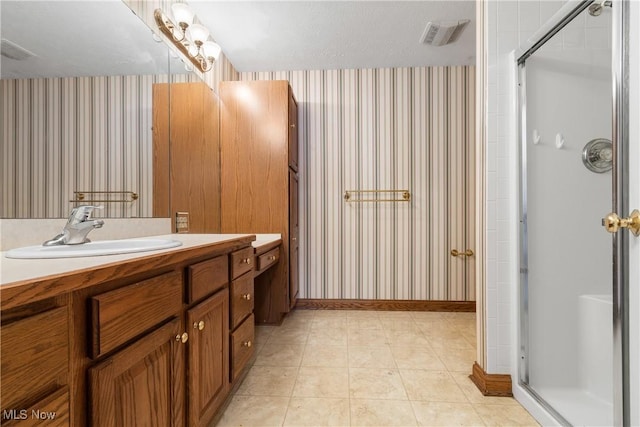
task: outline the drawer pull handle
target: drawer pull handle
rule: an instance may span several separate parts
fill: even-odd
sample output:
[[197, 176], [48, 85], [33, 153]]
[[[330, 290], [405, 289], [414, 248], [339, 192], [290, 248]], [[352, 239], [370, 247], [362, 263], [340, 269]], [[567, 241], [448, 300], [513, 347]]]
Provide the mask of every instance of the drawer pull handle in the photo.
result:
[[185, 332], [182, 334], [180, 334], [176, 335], [176, 341], [181, 342], [184, 344], [187, 342], [189, 337], [187, 333]]
[[242, 346], [243, 345], [245, 347], [251, 348], [250, 347], [252, 346], [252, 342], [249, 340], [250, 341], [243, 342]]
[[251, 264], [251, 258], [244, 258], [246, 259], [242, 259], [241, 262], [241, 263], [245, 263], [249, 265]]
[[268, 260], [272, 261], [276, 260], [276, 256], [274, 255], [271, 256], [270, 257], [269, 255]]
[[298, 238], [294, 237], [293, 236], [292, 241], [296, 242], [294, 241], [297, 241], [297, 239]]
[[249, 293], [245, 294], [242, 294], [242, 299], [249, 301], [251, 300], [251, 294]]
[[205, 322], [201, 320], [201, 321], [193, 323], [193, 328], [198, 330], [201, 331], [203, 330], [205, 326]]

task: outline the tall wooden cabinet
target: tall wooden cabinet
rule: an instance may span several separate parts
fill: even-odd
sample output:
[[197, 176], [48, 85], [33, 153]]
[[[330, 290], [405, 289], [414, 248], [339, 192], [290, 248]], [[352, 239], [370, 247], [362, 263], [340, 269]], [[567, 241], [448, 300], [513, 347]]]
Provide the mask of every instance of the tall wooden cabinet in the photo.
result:
[[298, 140], [297, 103], [287, 81], [248, 81], [244, 82], [224, 82], [220, 83], [221, 141], [221, 233], [281, 233], [283, 242], [282, 255], [276, 266], [255, 279], [255, 314], [257, 323], [278, 323], [295, 304], [298, 293]]
[[[153, 136], [154, 216], [164, 217], [169, 205], [173, 231], [196, 233], [220, 233], [220, 223], [219, 214], [220, 210], [219, 155], [219, 127], [218, 100], [216, 95], [205, 82], [192, 82], [190, 83], [159, 83], [153, 85]], [[176, 215], [179, 211], [188, 213], [188, 230], [176, 230]]]

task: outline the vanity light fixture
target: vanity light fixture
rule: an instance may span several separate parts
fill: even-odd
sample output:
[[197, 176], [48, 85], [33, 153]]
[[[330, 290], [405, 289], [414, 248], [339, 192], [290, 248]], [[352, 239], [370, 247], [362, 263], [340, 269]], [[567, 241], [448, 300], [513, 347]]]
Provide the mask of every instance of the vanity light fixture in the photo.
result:
[[196, 17], [189, 7], [186, 3], [175, 3], [171, 6], [173, 18], [177, 23], [175, 23], [159, 8], [154, 11], [154, 17], [159, 29], [176, 47], [180, 51], [194, 64], [196, 68], [202, 72], [210, 71], [213, 65], [218, 58], [221, 52], [220, 46], [211, 39], [207, 28], [201, 24], [193, 23]]

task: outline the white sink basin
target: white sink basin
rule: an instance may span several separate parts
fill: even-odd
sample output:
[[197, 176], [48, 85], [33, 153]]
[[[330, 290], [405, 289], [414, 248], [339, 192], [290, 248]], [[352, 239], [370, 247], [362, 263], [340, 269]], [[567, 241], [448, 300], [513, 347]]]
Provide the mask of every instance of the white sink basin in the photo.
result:
[[182, 242], [170, 239], [139, 238], [138, 239], [109, 240], [92, 242], [76, 245], [44, 246], [32, 246], [13, 249], [8, 251], [5, 256], [8, 258], [31, 259], [66, 258], [110, 255], [132, 253], [165, 249], [181, 246]]

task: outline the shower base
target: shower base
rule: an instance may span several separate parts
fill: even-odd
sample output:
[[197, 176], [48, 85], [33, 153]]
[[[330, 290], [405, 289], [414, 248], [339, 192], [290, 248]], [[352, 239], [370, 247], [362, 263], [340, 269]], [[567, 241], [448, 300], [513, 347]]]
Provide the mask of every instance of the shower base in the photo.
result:
[[591, 394], [584, 389], [567, 387], [536, 387], [536, 391], [550, 406], [554, 408], [568, 421], [575, 426], [613, 426], [613, 405]]

